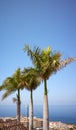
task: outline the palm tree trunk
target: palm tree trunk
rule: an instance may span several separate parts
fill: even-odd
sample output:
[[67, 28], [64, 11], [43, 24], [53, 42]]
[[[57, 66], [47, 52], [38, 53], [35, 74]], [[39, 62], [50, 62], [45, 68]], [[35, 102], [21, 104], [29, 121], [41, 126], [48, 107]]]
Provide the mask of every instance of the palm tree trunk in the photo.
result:
[[18, 89], [17, 102], [17, 121], [20, 122], [20, 90]]
[[29, 112], [28, 114], [29, 110], [29, 105], [27, 105], [27, 128], [29, 128], [28, 123], [28, 116]]
[[32, 90], [30, 92], [30, 102], [29, 115], [29, 130], [33, 130], [33, 101]]
[[46, 80], [44, 80], [44, 100], [43, 113], [43, 130], [49, 130], [49, 117], [48, 104], [48, 100], [47, 87]]

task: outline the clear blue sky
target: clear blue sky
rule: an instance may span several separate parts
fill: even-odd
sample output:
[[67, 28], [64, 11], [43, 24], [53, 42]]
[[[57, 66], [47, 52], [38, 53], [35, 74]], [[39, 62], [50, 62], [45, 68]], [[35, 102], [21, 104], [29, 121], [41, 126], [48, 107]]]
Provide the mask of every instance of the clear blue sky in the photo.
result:
[[[33, 48], [35, 45], [40, 47], [41, 48], [46, 48], [49, 46], [51, 46], [53, 50], [59, 51], [63, 54], [62, 59], [65, 58], [72, 57], [76, 57], [76, 0], [0, 0], [0, 83], [1, 85], [5, 78], [12, 75], [19, 66], [22, 70], [25, 67], [32, 66], [31, 61], [30, 61], [28, 56], [23, 52], [24, 45], [27, 43], [28, 44]], [[76, 105], [76, 62], [72, 63], [62, 70], [58, 72], [49, 79], [47, 84], [48, 86], [49, 104], [52, 105]], [[34, 92], [34, 104], [42, 104], [43, 102], [43, 84], [41, 84]], [[21, 93], [21, 97], [22, 103], [24, 105], [29, 102], [29, 92], [25, 90], [24, 89]], [[1, 97], [3, 93], [4, 92], [0, 92], [0, 103], [1, 105], [6, 104], [14, 104], [12, 103], [12, 99], [16, 94], [17, 93], [10, 95], [7, 99], [2, 102], [1, 101]]]

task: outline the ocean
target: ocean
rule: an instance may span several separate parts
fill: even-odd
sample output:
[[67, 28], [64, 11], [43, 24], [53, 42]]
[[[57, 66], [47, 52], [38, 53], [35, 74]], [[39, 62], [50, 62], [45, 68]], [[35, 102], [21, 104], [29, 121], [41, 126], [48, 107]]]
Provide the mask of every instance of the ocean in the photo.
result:
[[[67, 123], [76, 124], [76, 106], [62, 106], [64, 105], [60, 106], [61, 105], [57, 106], [58, 105], [54, 106], [49, 106], [49, 121], [60, 121], [64, 123]], [[11, 105], [13, 106], [9, 105], [1, 105], [0, 108], [0, 117], [12, 117], [10, 116], [15, 117], [16, 115], [16, 105]], [[38, 117], [43, 118], [43, 107], [41, 106], [34, 106], [34, 117]], [[29, 112], [27, 106], [22, 106], [21, 109], [21, 116], [28, 116], [29, 114], [28, 115]]]

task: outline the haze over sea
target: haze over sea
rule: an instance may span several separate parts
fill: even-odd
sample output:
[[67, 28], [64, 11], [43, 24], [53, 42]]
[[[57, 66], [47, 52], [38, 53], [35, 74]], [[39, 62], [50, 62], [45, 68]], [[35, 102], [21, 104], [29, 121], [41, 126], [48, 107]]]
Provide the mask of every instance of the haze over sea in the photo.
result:
[[[60, 121], [66, 123], [76, 124], [76, 105], [72, 106], [73, 105], [66, 105], [68, 106], [64, 105], [51, 105], [53, 106], [49, 106], [49, 120], [52, 121]], [[3, 117], [12, 117], [16, 116], [16, 105], [1, 105], [0, 108], [0, 118]], [[35, 106], [34, 107], [34, 117], [38, 117], [42, 118], [43, 116], [43, 109], [42, 105], [37, 106], [39, 105]], [[21, 115], [24, 116], [28, 116], [29, 114], [28, 115], [29, 112], [26, 106], [22, 106], [21, 109]]]

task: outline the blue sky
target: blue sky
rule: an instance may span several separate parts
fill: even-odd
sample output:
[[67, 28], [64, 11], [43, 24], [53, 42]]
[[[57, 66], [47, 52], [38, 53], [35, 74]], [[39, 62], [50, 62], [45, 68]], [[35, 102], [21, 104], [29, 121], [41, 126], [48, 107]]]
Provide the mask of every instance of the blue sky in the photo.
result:
[[[28, 56], [23, 52], [23, 49], [25, 44], [29, 44], [33, 49], [34, 46], [38, 46], [41, 48], [46, 48], [49, 46], [51, 46], [53, 50], [59, 51], [63, 54], [62, 59], [65, 58], [72, 57], [76, 57], [76, 1], [74, 0], [0, 0], [0, 83], [1, 85], [5, 78], [12, 75], [19, 66], [22, 70], [25, 67], [31, 66], [32, 65], [30, 60]], [[76, 105], [76, 63], [74, 62], [69, 65], [65, 68], [55, 74], [51, 77], [50, 78], [47, 83], [48, 87], [49, 104], [52, 105]], [[34, 104], [43, 104], [43, 84], [41, 84], [34, 92]], [[29, 92], [25, 90], [21, 91], [21, 96], [22, 104], [28, 104], [29, 100]], [[4, 105], [9, 104], [7, 105], [13, 104], [12, 102], [12, 98], [17, 94], [15, 93], [10, 96], [5, 100], [1, 103], [1, 97], [4, 92], [0, 92], [0, 103], [1, 105], [6, 104]]]

